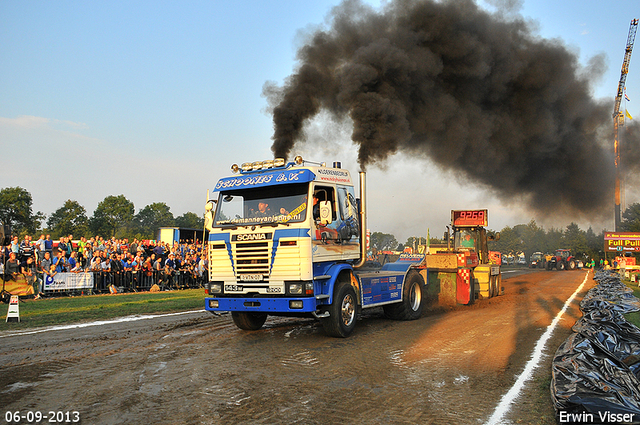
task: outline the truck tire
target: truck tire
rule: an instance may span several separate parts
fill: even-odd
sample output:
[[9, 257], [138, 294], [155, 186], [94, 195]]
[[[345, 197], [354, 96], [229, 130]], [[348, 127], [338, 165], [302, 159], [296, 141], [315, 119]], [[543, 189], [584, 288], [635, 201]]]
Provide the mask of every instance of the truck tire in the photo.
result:
[[494, 297], [499, 295], [499, 291], [497, 279], [497, 276], [493, 275], [494, 276], [490, 276], [490, 290], [489, 288], [490, 294], [490, 298]]
[[267, 313], [236, 312], [232, 312], [231, 314], [234, 322], [237, 327], [244, 330], [257, 330], [261, 328], [265, 322], [267, 317]]
[[563, 261], [557, 261], [555, 266], [558, 271], [566, 269]]
[[571, 259], [568, 261], [567, 268], [567, 269], [571, 270], [575, 270], [576, 268], [576, 263], [575, 259]]
[[349, 336], [355, 327], [357, 315], [357, 300], [355, 291], [349, 282], [343, 281], [337, 287], [333, 298], [333, 302], [329, 307], [328, 311], [330, 316], [322, 319], [322, 324], [325, 331], [329, 336], [344, 338]]
[[412, 271], [407, 274], [403, 287], [402, 301], [398, 303], [390, 304], [383, 306], [386, 317], [396, 320], [414, 320], [421, 317], [424, 307], [424, 281], [421, 275], [414, 271]]
[[554, 268], [554, 264], [550, 261], [546, 263], [546, 269], [549, 271], [553, 269]]

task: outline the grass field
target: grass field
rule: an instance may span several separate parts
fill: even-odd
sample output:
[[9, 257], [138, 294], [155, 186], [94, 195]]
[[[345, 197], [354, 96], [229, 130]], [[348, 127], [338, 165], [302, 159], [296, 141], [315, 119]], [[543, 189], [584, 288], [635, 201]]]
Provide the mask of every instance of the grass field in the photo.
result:
[[[132, 315], [165, 313], [204, 309], [204, 289], [191, 289], [189, 290], [171, 291], [97, 295], [72, 297], [59, 297], [37, 300], [29, 299], [21, 300], [19, 304], [20, 322], [12, 322], [8, 323], [3, 319], [0, 323], [0, 331], [15, 330], [37, 327], [57, 325], [99, 320], [105, 320]], [[8, 304], [0, 304], [2, 319], [6, 318], [8, 310]]]
[[[625, 318], [631, 323], [640, 328], [640, 312], [633, 312], [635, 313], [630, 313], [625, 315]], [[640, 299], [640, 287], [637, 286], [637, 282], [624, 281], [632, 290], [633, 288], [634, 294], [635, 296]]]

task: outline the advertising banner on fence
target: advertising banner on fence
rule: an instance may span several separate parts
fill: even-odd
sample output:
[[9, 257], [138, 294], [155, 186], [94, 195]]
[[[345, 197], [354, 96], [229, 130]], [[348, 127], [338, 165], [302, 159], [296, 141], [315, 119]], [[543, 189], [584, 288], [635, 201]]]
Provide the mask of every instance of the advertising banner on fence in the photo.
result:
[[640, 252], [640, 233], [636, 232], [605, 232], [604, 237], [605, 245], [604, 247], [606, 252]]
[[89, 288], [93, 288], [94, 282], [93, 273], [86, 272], [88, 273], [56, 273], [53, 277], [47, 276], [44, 283], [44, 291], [51, 291], [56, 290], [61, 291], [65, 291]]
[[23, 275], [19, 274], [15, 280], [11, 279], [3, 280], [0, 276], [0, 289], [7, 292], [12, 295], [25, 296], [34, 294], [34, 290], [31, 284], [29, 284]]

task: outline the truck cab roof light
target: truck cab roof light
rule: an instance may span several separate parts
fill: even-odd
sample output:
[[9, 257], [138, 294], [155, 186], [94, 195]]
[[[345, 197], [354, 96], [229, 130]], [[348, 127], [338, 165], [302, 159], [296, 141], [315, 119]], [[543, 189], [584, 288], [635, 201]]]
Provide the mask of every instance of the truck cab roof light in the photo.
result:
[[281, 167], [285, 165], [285, 159], [283, 158], [275, 158], [274, 161], [274, 167]]
[[246, 162], [248, 163], [243, 163], [241, 166], [242, 171], [248, 171], [252, 170], [252, 163]]
[[232, 172], [235, 174], [237, 174], [238, 173], [240, 169], [238, 165], [239, 164], [233, 164], [231, 167]]
[[256, 161], [252, 163], [252, 169], [255, 170], [259, 170], [263, 168], [263, 162], [261, 161]]
[[304, 161], [302, 157], [302, 156], [299, 155], [295, 157], [294, 160], [295, 165], [299, 165], [297, 166], [303, 165]]
[[263, 162], [263, 168], [267, 169], [268, 168], [273, 168], [274, 164], [274, 161], [272, 160], [266, 160], [264, 161]]

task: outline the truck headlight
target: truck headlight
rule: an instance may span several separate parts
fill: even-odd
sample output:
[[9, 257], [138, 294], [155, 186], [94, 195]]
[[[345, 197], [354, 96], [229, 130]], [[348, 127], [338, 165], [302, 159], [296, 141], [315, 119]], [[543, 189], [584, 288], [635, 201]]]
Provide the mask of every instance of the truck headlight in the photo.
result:
[[303, 293], [303, 284], [301, 283], [290, 283], [288, 287], [288, 290], [289, 294], [294, 295], [302, 295]]
[[221, 282], [208, 282], [205, 286], [205, 294], [221, 294], [223, 290], [223, 283]]

